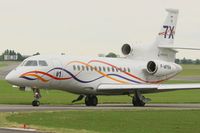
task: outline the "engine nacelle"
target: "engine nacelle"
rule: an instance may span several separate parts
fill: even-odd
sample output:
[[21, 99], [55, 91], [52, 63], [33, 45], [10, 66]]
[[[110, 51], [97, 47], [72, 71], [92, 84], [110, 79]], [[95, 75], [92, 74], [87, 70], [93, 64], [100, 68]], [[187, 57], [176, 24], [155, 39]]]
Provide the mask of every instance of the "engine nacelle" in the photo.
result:
[[121, 49], [123, 54], [126, 56], [132, 53], [133, 51], [133, 47], [132, 46], [128, 44], [124, 44], [122, 47], [122, 49]]
[[182, 67], [181, 66], [174, 63], [167, 62], [163, 61], [149, 61], [147, 64], [147, 72], [152, 75], [159, 76], [164, 76], [172, 74], [176, 74], [182, 70]]

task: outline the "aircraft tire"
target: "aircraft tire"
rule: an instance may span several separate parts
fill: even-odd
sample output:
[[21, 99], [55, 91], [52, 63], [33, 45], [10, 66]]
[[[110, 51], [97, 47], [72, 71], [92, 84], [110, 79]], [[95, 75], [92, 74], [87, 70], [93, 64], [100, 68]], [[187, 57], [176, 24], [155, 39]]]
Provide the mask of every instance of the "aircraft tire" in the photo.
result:
[[98, 101], [97, 97], [93, 95], [88, 95], [90, 96], [86, 96], [85, 101], [85, 105], [88, 106], [97, 106], [98, 102]]
[[35, 106], [33, 107], [38, 106], [40, 105], [40, 102], [37, 100], [33, 100], [35, 101], [32, 101], [32, 106]]
[[133, 97], [132, 102], [133, 106], [137, 107], [141, 107], [145, 106], [145, 103], [137, 98]]

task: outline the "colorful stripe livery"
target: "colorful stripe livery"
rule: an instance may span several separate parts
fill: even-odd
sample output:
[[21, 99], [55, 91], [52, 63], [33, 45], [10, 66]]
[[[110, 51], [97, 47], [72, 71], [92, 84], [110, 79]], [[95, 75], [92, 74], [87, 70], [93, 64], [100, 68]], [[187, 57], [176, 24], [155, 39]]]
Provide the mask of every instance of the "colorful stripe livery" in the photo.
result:
[[[80, 70], [78, 73], [74, 74], [68, 70], [60, 67], [54, 68], [48, 71], [49, 72], [35, 71], [31, 71], [23, 74], [19, 77], [29, 80], [39, 80], [45, 83], [49, 81], [50, 79], [59, 80], [68, 80], [73, 79], [79, 82], [84, 83], [89, 83], [94, 82], [103, 78], [107, 78], [112, 80], [116, 82], [117, 83], [125, 84], [134, 83], [139, 83], [137, 84], [144, 83], [159, 83], [164, 81], [168, 79], [156, 81], [147, 81], [140, 78], [128, 72], [123, 71], [122, 72], [120, 68], [116, 66], [106, 62], [97, 60], [92, 60], [87, 63], [79, 61], [75, 61], [69, 62], [66, 66], [66, 67], [70, 65], [78, 65], [80, 64], [85, 66], [90, 67], [101, 76], [88, 80], [83, 80], [78, 78], [78, 74], [79, 76], [83, 71], [84, 70]], [[127, 77], [120, 75], [122, 74], [111, 73], [107, 74], [103, 72], [96, 69], [91, 64], [94, 63], [99, 63], [112, 67], [116, 69], [122, 73], [129, 77], [128, 79]], [[52, 73], [57, 70], [59, 70], [69, 75], [68, 77], [62, 77], [62, 78], [55, 76], [49, 73]], [[120, 77], [120, 81], [119, 79]]]

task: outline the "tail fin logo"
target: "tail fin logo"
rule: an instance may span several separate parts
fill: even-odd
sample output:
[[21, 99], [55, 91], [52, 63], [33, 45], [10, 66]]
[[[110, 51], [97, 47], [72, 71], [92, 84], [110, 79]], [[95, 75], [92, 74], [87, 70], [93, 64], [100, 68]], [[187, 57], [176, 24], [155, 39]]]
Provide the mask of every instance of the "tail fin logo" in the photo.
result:
[[164, 35], [164, 38], [170, 39], [174, 39], [174, 33], [175, 35], [174, 26], [169, 26], [165, 25], [162, 27], [166, 30], [163, 32], [159, 33], [159, 35]]

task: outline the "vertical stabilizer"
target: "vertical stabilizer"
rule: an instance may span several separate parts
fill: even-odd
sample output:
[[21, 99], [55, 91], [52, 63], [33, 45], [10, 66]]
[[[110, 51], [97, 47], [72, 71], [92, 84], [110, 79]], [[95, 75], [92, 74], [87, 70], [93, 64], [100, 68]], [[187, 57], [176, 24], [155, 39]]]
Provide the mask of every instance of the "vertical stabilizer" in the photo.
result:
[[[167, 13], [168, 13], [166, 18], [164, 22], [161, 27], [161, 30], [157, 33], [156, 38], [154, 42], [146, 46], [141, 45], [130, 47], [132, 46], [127, 46], [127, 44], [125, 44], [122, 48], [123, 53], [124, 55], [128, 55], [128, 58], [135, 59], [154, 60], [160, 60], [170, 62], [174, 62], [175, 60], [177, 51], [170, 47], [173, 47], [175, 35], [177, 20], [179, 12], [177, 9], [166, 9]], [[132, 54], [129, 54], [130, 53]]]
[[175, 34], [176, 27], [177, 21], [177, 19], [179, 11], [175, 9], [166, 9], [166, 10], [168, 13], [168, 15], [161, 28], [160, 32], [159, 32], [157, 37], [156, 40], [156, 44], [159, 45], [173, 45]]

